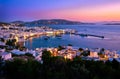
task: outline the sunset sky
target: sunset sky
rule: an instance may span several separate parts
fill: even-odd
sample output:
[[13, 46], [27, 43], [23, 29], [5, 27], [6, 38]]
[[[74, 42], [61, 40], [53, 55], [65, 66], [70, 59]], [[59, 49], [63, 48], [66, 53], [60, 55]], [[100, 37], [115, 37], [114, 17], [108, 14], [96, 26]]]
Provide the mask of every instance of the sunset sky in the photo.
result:
[[0, 0], [0, 21], [6, 21], [8, 22], [18, 20], [29, 21], [41, 19], [66, 19], [76, 21], [90, 22], [107, 21], [120, 21], [120, 0]]

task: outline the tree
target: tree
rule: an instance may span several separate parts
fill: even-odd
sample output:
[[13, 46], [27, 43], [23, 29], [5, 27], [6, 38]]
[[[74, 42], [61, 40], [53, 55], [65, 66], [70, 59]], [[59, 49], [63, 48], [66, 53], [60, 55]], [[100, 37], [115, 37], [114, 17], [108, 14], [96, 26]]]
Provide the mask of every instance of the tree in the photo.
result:
[[6, 61], [5, 68], [4, 66], [4, 70], [6, 73], [6, 77], [9, 79], [35, 79], [39, 76], [39, 72], [41, 68], [41, 64], [38, 62], [34, 60], [30, 59], [27, 60], [27, 61], [23, 59], [15, 59], [12, 61]]
[[51, 56], [51, 52], [46, 50], [44, 50], [42, 54], [42, 59], [44, 64], [46, 64], [50, 62]]
[[115, 69], [118, 69], [120, 64], [119, 63], [116, 59], [113, 59], [112, 63], [112, 67]]
[[58, 51], [59, 51], [66, 48], [63, 48], [65, 47], [60, 46], [58, 46]]
[[34, 57], [33, 55], [29, 53], [25, 53], [25, 56], [31, 57], [35, 58]]
[[104, 54], [105, 49], [103, 48], [101, 48], [100, 53]]
[[85, 50], [83, 48], [79, 48], [79, 51], [82, 52]]
[[4, 38], [0, 38], [1, 43], [2, 42], [5, 42], [5, 39]]
[[8, 39], [10, 40], [7, 40], [6, 45], [7, 45], [15, 47], [16, 43], [15, 45], [16, 39], [11, 39], [13, 40]]

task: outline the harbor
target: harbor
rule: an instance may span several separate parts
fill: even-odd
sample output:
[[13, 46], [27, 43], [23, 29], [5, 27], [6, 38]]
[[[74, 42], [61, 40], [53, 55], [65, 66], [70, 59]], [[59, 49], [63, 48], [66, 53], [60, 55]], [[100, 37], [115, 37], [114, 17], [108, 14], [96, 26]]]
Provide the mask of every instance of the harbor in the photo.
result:
[[[79, 48], [81, 48], [85, 50], [86, 52], [86, 49], [90, 49], [90, 53], [87, 59], [96, 58], [97, 56], [98, 60], [103, 60], [99, 58], [98, 54], [100, 51], [100, 49], [104, 48], [107, 50], [104, 53], [105, 59], [107, 56], [107, 61], [110, 58], [119, 58], [119, 47], [116, 51], [116, 49], [109, 49], [106, 44], [112, 44], [110, 43], [104, 43], [109, 39], [106, 39], [106, 34], [105, 36], [97, 33], [92, 34], [94, 33], [86, 32], [89, 30], [80, 31], [77, 29], [68, 28], [64, 28], [56, 29], [48, 26], [34, 27], [27, 27], [9, 26], [2, 26], [1, 28], [0, 26], [1, 32], [0, 31], [1, 37], [1, 47], [6, 48], [4, 47], [9, 47], [9, 51], [13, 53], [17, 53], [18, 55], [20, 54], [24, 54], [28, 52], [33, 54], [33, 57], [35, 53], [40, 54], [40, 56], [42, 51], [38, 52], [36, 51], [41, 50], [48, 49], [46, 50], [51, 51], [52, 54], [56, 56], [61, 56], [65, 58], [73, 59], [79, 52]], [[21, 49], [11, 48], [8, 43], [8, 46], [7, 43], [10, 40], [14, 41], [15, 38], [15, 45], [17, 45], [21, 43], [21, 42], [23, 43], [22, 45], [26, 47]], [[58, 47], [62, 47], [61, 46], [66, 49], [64, 49], [60, 51], [59, 52]], [[5, 50], [5, 49], [1, 49], [1, 50], [4, 54]], [[87, 38], [90, 37], [95, 37], [98, 39], [92, 38]], [[11, 56], [9, 52], [7, 55]], [[37, 60], [42, 60], [40, 59], [42, 58], [38, 57], [39, 59]], [[112, 57], [109, 57], [109, 55], [112, 55]], [[67, 54], [66, 52], [67, 50]], [[84, 33], [85, 32], [87, 33]]]

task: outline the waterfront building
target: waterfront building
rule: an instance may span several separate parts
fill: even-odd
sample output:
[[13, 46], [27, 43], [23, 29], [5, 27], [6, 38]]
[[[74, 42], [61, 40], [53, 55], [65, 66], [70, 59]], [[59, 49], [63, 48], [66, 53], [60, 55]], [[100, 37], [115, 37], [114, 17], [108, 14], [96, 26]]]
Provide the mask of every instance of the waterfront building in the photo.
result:
[[3, 60], [7, 60], [12, 59], [12, 54], [7, 52], [3, 52], [1, 56]]
[[97, 52], [90, 52], [90, 57], [99, 57]]

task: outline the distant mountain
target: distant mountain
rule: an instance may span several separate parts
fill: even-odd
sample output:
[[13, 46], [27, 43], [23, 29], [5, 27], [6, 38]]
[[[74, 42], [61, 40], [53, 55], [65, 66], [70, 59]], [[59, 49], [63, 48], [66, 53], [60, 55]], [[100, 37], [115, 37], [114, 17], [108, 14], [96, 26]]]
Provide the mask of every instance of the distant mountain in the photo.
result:
[[103, 25], [120, 25], [120, 21], [119, 23], [107, 23]]
[[100, 22], [100, 24], [107, 25], [120, 25], [120, 21], [103, 21], [105, 22]]
[[[10, 24], [19, 26], [35, 26], [48, 25], [78, 25], [85, 24], [83, 25], [87, 24], [87, 25], [91, 24], [90, 25], [95, 23], [87, 23], [77, 21], [73, 21], [62, 19], [48, 19], [50, 20], [46, 19], [40, 19], [42, 20], [38, 20], [29, 22], [20, 21], [16, 21], [10, 22], [11, 23]], [[10, 23], [6, 23], [7, 24], [9, 24]]]
[[30, 22], [26, 22], [25, 25], [26, 26], [34, 26], [47, 25], [71, 25], [84, 24], [94, 24], [92, 23], [86, 23], [75, 21], [71, 21], [63, 19], [52, 19], [48, 20], [38, 20]]
[[20, 26], [20, 27], [24, 26], [24, 23], [26, 22], [22, 21], [14, 21], [10, 23], [11, 25]]
[[10, 23], [17, 24], [22, 24], [26, 22], [23, 21], [14, 21]]

